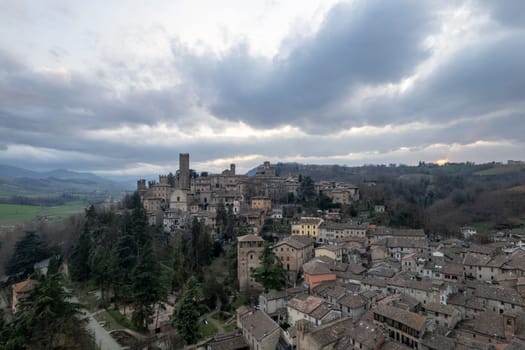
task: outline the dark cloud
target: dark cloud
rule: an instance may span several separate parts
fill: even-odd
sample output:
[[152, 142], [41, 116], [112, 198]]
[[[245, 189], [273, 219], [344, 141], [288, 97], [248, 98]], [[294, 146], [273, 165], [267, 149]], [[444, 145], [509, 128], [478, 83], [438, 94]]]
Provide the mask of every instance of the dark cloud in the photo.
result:
[[287, 57], [277, 57], [270, 61], [250, 56], [245, 44], [240, 44], [221, 58], [209, 54], [198, 56], [190, 54], [178, 45], [174, 45], [174, 54], [183, 65], [196, 90], [203, 98], [205, 105], [215, 114], [228, 120], [244, 120], [253, 125], [265, 127], [289, 123], [298, 123], [310, 130], [340, 125], [342, 119], [352, 118], [352, 113], [332, 115], [330, 111], [332, 104], [337, 102], [354, 88], [362, 84], [379, 84], [395, 82], [412, 72], [415, 65], [430, 54], [424, 50], [422, 41], [434, 27], [433, 15], [428, 3], [413, 1], [384, 2], [380, 1], [363, 1], [352, 4], [343, 3], [335, 6], [327, 15], [318, 32], [311, 38], [300, 38]]
[[[375, 0], [338, 4], [328, 12], [318, 32], [311, 36], [293, 32], [285, 43], [293, 43], [272, 59], [251, 56], [248, 43], [241, 43], [222, 55], [207, 53], [197, 54], [174, 39], [172, 49], [174, 62], [162, 62], [154, 73], [159, 76], [172, 74], [174, 65], [182, 75], [180, 83], [156, 87], [138, 64], [121, 60], [105, 62], [93, 75], [35, 67], [0, 49], [0, 158], [25, 166], [33, 164], [48, 168], [61, 167], [83, 170], [107, 170], [124, 169], [144, 163], [159, 165], [178, 163], [178, 152], [191, 152], [193, 162], [203, 163], [218, 158], [259, 155], [273, 159], [293, 159], [296, 155], [339, 160], [333, 156], [372, 153], [387, 156], [405, 147], [421, 152], [438, 144], [468, 145], [481, 141], [525, 143], [525, 34], [512, 14], [520, 13], [519, 3], [480, 3], [490, 16], [501, 25], [492, 24], [495, 32], [468, 43], [436, 63], [431, 72], [417, 80], [412, 88], [402, 93], [365, 96], [358, 105], [345, 103], [362, 87], [377, 87], [399, 82], [412, 74], [432, 54], [422, 46], [426, 37], [439, 31], [432, 2], [414, 1], [382, 2]], [[308, 132], [306, 136], [283, 135], [268, 137], [196, 137], [195, 129], [201, 125], [217, 132], [226, 125], [225, 121], [242, 121], [255, 128], [267, 129], [289, 124]], [[174, 137], [140, 131], [160, 124], [175, 126], [184, 134], [195, 137]], [[92, 137], [95, 132], [125, 126], [130, 128], [130, 135]], [[377, 129], [338, 135], [343, 129], [374, 125]], [[73, 53], [50, 48], [58, 56]], [[122, 91], [107, 82], [123, 84]], [[13, 152], [13, 144], [22, 148]], [[35, 150], [22, 149], [27, 144]]]

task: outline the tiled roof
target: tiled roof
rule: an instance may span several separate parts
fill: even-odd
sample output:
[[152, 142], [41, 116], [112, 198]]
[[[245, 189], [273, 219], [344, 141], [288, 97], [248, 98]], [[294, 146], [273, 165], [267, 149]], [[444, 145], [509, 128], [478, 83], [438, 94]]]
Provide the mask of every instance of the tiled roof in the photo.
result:
[[264, 239], [257, 235], [253, 234], [249, 234], [247, 235], [241, 236], [236, 239], [240, 242], [249, 241], [260, 241], [258, 242], [264, 241]]
[[267, 314], [260, 310], [246, 313], [241, 319], [241, 327], [251, 334], [259, 341], [268, 335], [280, 329], [279, 325], [268, 316]]
[[273, 248], [275, 248], [279, 247], [283, 245], [288, 245], [296, 249], [302, 249], [309, 246], [313, 246], [314, 241], [312, 238], [305, 236], [290, 236], [281, 240], [275, 244]]
[[507, 288], [497, 287], [485, 285], [480, 285], [476, 288], [475, 293], [476, 297], [485, 299], [489, 299], [518, 305], [525, 306], [525, 302], [523, 298], [515, 289], [511, 288]]
[[361, 295], [357, 294], [353, 294], [345, 296], [337, 301], [337, 303], [343, 306], [350, 307], [348, 308], [354, 309], [362, 307], [366, 304], [364, 299]]
[[313, 275], [334, 274], [330, 270], [328, 265], [321, 262], [311, 261], [304, 264], [303, 265], [303, 269], [304, 273], [311, 275]]
[[312, 312], [321, 305], [325, 301], [321, 298], [310, 295], [299, 295], [289, 300], [287, 305], [292, 308], [298, 311], [306, 314], [310, 314]]
[[407, 326], [416, 330], [421, 331], [423, 328], [427, 319], [427, 317], [411, 312], [390, 306], [386, 305], [378, 304], [373, 311], [375, 313], [401, 323]]

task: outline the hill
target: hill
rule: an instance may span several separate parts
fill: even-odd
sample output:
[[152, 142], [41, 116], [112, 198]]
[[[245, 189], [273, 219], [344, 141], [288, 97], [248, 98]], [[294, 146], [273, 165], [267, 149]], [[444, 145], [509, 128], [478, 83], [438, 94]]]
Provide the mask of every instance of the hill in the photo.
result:
[[6, 165], [0, 165], [0, 202], [10, 204], [23, 204], [42, 205], [46, 206], [53, 205], [62, 205], [70, 201], [83, 201], [89, 203], [96, 203], [104, 201], [107, 197], [115, 197], [120, 198], [124, 191], [124, 186], [112, 181], [90, 173], [75, 172], [70, 170], [60, 169], [44, 172], [40, 172]]

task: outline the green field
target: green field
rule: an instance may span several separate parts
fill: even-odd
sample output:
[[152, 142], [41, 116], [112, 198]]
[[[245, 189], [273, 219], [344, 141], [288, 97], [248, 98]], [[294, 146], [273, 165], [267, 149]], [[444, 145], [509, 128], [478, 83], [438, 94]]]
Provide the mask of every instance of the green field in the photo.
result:
[[82, 212], [87, 204], [80, 201], [75, 202], [70, 202], [64, 205], [50, 207], [26, 205], [4, 204], [0, 204], [0, 222], [7, 222], [12, 223], [32, 220], [38, 217], [46, 217], [50, 220], [63, 219], [69, 217], [70, 215]]
[[475, 175], [486, 176], [500, 175], [505, 174], [517, 172], [525, 170], [525, 164], [511, 164], [509, 165], [497, 165], [491, 168], [476, 172]]

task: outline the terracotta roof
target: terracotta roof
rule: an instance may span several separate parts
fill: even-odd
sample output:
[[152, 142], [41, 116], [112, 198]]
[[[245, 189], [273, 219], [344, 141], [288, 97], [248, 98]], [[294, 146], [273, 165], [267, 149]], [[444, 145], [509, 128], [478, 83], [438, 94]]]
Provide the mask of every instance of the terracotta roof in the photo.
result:
[[260, 310], [256, 310], [248, 313], [241, 317], [240, 321], [242, 328], [251, 334], [255, 338], [259, 341], [268, 335], [280, 329], [279, 325], [268, 316], [267, 314]]
[[357, 294], [351, 294], [353, 295], [348, 295], [338, 300], [337, 303], [343, 306], [350, 307], [348, 308], [354, 309], [362, 307], [366, 304], [364, 299], [361, 295]]
[[375, 348], [383, 335], [379, 329], [369, 322], [355, 322], [350, 318], [346, 317], [326, 324], [321, 325], [305, 334], [305, 338], [309, 338], [313, 347], [321, 349], [330, 346], [334, 349], [343, 349], [345, 350], [352, 349], [351, 345], [349, 341], [353, 338], [358, 342], [364, 345], [365, 348]]
[[312, 312], [321, 305], [325, 301], [321, 298], [310, 295], [300, 295], [302, 296], [297, 296], [289, 300], [287, 305], [292, 308], [298, 311], [306, 314], [310, 314]]
[[295, 235], [297, 236], [291, 236], [284, 238], [275, 244], [273, 248], [275, 248], [279, 247], [283, 245], [287, 245], [296, 249], [302, 249], [309, 246], [313, 246], [314, 242], [315, 241], [311, 238], [306, 236], [299, 236]]
[[247, 234], [249, 235], [240, 236], [236, 239], [240, 242], [247, 241], [260, 241], [258, 242], [264, 241], [264, 239], [257, 235], [253, 234]]
[[411, 312], [387, 305], [378, 304], [373, 311], [375, 313], [401, 323], [407, 326], [416, 330], [421, 331], [423, 328], [427, 319], [427, 317]]
[[28, 293], [33, 290], [37, 282], [37, 281], [29, 279], [26, 280], [18, 283], [17, 283], [12, 286], [14, 294], [15, 293]]
[[241, 332], [237, 331], [231, 333], [223, 334], [215, 336], [207, 345], [209, 350], [233, 350], [249, 348], [248, 344], [246, 342]]
[[311, 275], [313, 275], [334, 274], [330, 270], [328, 265], [324, 263], [315, 261], [310, 261], [310, 262], [303, 264], [303, 269], [304, 273]]
[[426, 303], [423, 307], [424, 309], [428, 311], [442, 313], [440, 314], [452, 315], [456, 314], [460, 312], [456, 307], [449, 305], [437, 303]]
[[322, 302], [316, 309], [312, 311], [309, 315], [314, 318], [320, 320], [327, 315], [330, 311], [334, 310], [340, 313], [340, 311], [335, 307], [333, 305], [326, 302]]
[[515, 289], [511, 288], [507, 288], [497, 287], [485, 285], [480, 285], [476, 288], [475, 293], [476, 297], [485, 299], [489, 299], [518, 305], [525, 306], [525, 302], [522, 296]]

